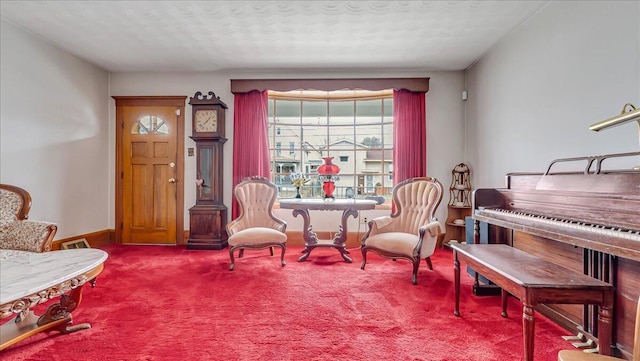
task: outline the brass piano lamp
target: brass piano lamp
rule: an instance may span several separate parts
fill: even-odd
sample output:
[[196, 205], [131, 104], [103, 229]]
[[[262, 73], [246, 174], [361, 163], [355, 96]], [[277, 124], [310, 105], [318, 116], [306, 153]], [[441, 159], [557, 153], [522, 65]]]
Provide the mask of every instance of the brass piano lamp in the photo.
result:
[[[620, 114], [602, 121], [593, 124], [588, 128], [593, 131], [598, 131], [629, 122], [633, 121], [637, 122], [638, 127], [639, 143], [640, 141], [640, 110], [630, 103], [626, 103], [623, 107]], [[633, 169], [640, 169], [640, 166], [636, 167]]]

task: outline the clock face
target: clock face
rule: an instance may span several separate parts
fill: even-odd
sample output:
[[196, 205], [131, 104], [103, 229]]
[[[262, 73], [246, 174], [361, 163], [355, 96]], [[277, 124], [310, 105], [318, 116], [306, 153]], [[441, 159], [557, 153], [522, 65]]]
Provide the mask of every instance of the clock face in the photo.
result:
[[196, 111], [195, 116], [195, 130], [198, 132], [217, 132], [217, 125], [218, 121], [217, 116], [217, 110], [212, 110], [206, 109], [208, 110], [200, 110]]

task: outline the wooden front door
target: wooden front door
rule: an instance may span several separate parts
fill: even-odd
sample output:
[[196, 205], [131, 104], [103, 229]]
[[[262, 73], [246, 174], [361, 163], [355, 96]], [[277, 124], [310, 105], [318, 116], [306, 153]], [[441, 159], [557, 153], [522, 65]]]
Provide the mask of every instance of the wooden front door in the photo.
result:
[[116, 222], [121, 226], [116, 228], [116, 239], [121, 243], [150, 244], [184, 244], [183, 209], [183, 166], [182, 162], [184, 129], [184, 106], [186, 97], [114, 97], [116, 101], [116, 124], [120, 135], [118, 143], [119, 155], [117, 178], [117, 191], [120, 204], [117, 208]]

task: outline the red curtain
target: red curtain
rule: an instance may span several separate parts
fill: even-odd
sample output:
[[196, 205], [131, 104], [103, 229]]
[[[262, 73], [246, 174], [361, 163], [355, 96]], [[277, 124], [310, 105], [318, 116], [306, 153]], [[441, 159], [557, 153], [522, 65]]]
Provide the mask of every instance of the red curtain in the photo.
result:
[[426, 176], [426, 98], [424, 92], [414, 92], [404, 89], [399, 90], [394, 90], [393, 96], [394, 132], [394, 152], [393, 156], [394, 172], [394, 183], [397, 184], [409, 178]]
[[[255, 90], [247, 93], [236, 93], [234, 98], [233, 173], [233, 188], [247, 176], [262, 176], [270, 179], [270, 164], [267, 123], [268, 113], [268, 90], [260, 91]], [[239, 207], [234, 195], [232, 202], [232, 219], [236, 219], [239, 215]]]

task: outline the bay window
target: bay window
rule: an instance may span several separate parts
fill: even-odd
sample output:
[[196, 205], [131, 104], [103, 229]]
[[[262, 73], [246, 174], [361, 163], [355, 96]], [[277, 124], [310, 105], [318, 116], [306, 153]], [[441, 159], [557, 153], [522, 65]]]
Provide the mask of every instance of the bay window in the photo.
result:
[[[301, 189], [302, 197], [319, 198], [323, 196], [322, 185], [317, 175], [317, 169], [323, 162], [323, 157], [334, 157], [334, 163], [341, 168], [334, 195], [338, 198], [345, 198], [348, 192], [357, 198], [363, 198], [368, 195], [381, 195], [389, 198], [393, 185], [393, 91], [351, 91], [315, 91], [269, 92], [268, 115], [268, 132], [272, 179], [279, 188], [279, 198], [289, 198], [295, 196], [295, 188], [292, 184], [291, 174], [305, 176], [310, 181]], [[284, 156], [281, 150], [282, 143], [290, 145], [288, 155]]]

